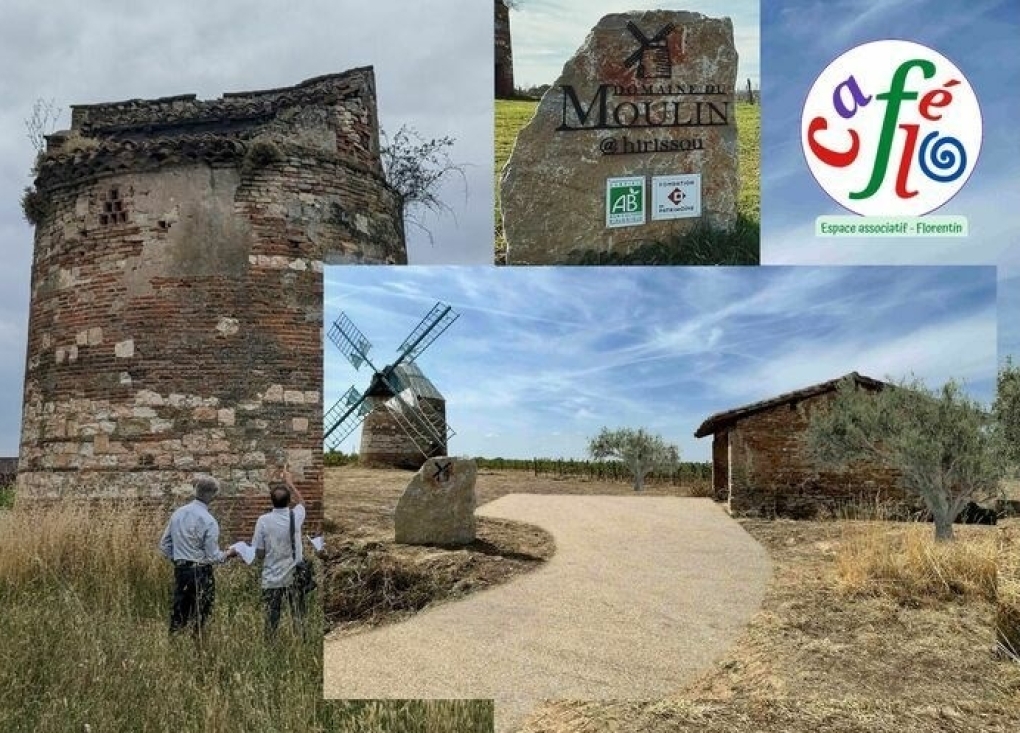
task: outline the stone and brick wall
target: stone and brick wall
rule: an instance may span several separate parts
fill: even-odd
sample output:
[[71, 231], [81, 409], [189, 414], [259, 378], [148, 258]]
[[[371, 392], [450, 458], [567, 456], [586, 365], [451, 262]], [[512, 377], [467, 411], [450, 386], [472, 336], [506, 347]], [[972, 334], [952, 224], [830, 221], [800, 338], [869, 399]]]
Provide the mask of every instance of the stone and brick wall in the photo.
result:
[[266, 480], [286, 462], [309, 504], [310, 530], [318, 530], [322, 516], [322, 274], [324, 261], [406, 262], [398, 200], [382, 179], [371, 69], [314, 79], [289, 89], [231, 95], [208, 102], [187, 97], [74, 107], [71, 131], [51, 136], [35, 186], [45, 205], [36, 229], [18, 488], [18, 499], [92, 499], [133, 497], [142, 504], [178, 505], [191, 493], [190, 480], [195, 472], [209, 472], [224, 483], [223, 497], [213, 505], [229, 540], [249, 536], [256, 516], [267, 509]]
[[712, 475], [713, 487], [713, 498], [717, 501], [727, 501], [729, 489], [729, 458], [728, 453], [729, 449], [728, 432], [724, 430], [713, 435], [712, 453], [713, 469]]
[[[826, 509], [834, 510], [847, 503], [905, 503], [911, 506], [916, 503], [898, 488], [896, 472], [868, 463], [859, 463], [844, 471], [819, 471], [806, 454], [802, 439], [811, 411], [829, 399], [831, 395], [820, 395], [746, 416], [727, 427], [725, 438], [715, 437], [716, 442], [729, 442], [729, 510], [734, 515], [762, 514], [808, 518]], [[719, 472], [719, 456], [713, 450], [714, 472]], [[725, 467], [725, 452], [721, 456]]]
[[[383, 406], [379, 406], [367, 415], [362, 427], [362, 435], [359, 453], [359, 464], [368, 467], [388, 467], [418, 470], [428, 457], [446, 456], [447, 452], [446, 444], [434, 446], [427, 456], [423, 454], [403, 429]], [[434, 422], [446, 427], [445, 401], [428, 398], [419, 398], [418, 402], [422, 410], [431, 415]]]
[[513, 61], [509, 9], [503, 0], [494, 0], [495, 28], [495, 44], [494, 48], [495, 66], [495, 98], [511, 98], [514, 94]]

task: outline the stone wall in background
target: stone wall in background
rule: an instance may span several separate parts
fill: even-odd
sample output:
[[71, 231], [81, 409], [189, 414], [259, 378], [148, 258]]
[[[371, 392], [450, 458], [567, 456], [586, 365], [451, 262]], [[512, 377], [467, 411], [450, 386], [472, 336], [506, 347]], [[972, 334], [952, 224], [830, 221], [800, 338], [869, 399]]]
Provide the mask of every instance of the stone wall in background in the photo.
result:
[[513, 97], [515, 89], [513, 70], [512, 40], [510, 28], [510, 17], [509, 8], [503, 0], [494, 0], [495, 32], [494, 50], [495, 64], [494, 74], [495, 82], [495, 95], [496, 99]]

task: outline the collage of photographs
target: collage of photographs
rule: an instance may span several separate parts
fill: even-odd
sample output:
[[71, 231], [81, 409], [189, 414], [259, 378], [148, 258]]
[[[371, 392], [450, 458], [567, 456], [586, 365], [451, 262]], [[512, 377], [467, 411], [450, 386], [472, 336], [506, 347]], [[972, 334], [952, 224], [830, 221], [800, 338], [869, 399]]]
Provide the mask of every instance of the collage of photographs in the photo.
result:
[[343, 0], [77, 3], [7, 0], [0, 9], [0, 225], [8, 258], [0, 277], [0, 671], [0, 733], [1015, 733], [1020, 730], [1020, 174], [1020, 3], [1012, 0], [436, 0], [430, 3]]

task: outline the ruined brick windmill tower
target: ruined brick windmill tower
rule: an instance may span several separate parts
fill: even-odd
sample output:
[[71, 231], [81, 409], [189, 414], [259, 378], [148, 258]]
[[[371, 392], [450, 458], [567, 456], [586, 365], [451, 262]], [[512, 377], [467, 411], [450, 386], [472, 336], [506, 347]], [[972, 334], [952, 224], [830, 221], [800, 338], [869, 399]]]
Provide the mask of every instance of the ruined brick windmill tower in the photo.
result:
[[512, 42], [510, 28], [509, 3], [505, 0], [494, 0], [495, 32], [494, 48], [495, 64], [495, 98], [500, 99], [512, 98], [514, 94], [514, 87]]
[[341, 313], [326, 335], [357, 371], [363, 364], [371, 368], [372, 379], [362, 394], [352, 385], [326, 413], [324, 420], [324, 438], [333, 450], [363, 423], [358, 464], [376, 468], [389, 467], [418, 470], [428, 458], [448, 455], [448, 439], [454, 434], [446, 420], [446, 402], [436, 387], [422, 372], [415, 360], [460, 316], [447, 304], [437, 303], [397, 348], [398, 355], [392, 363], [380, 369], [374, 365], [368, 355], [372, 345], [345, 313]]
[[266, 508], [265, 481], [286, 461], [308, 501], [311, 525], [321, 523], [322, 421], [322, 271], [324, 262], [405, 263], [406, 257], [399, 199], [384, 179], [380, 161], [374, 80], [370, 67], [318, 78], [287, 88], [231, 94], [207, 102], [188, 96], [73, 107], [71, 130], [49, 136], [30, 202], [36, 226], [18, 488], [19, 497], [56, 498], [132, 497], [145, 504], [179, 501], [195, 471], [209, 472], [221, 480], [226, 498], [216, 502], [228, 534], [249, 532], [255, 516]]

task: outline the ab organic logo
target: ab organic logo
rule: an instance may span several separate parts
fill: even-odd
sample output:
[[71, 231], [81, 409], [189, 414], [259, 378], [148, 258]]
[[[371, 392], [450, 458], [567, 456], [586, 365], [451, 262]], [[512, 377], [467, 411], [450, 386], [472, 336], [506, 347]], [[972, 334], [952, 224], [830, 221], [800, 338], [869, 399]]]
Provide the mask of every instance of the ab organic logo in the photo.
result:
[[641, 225], [646, 222], [645, 209], [645, 179], [641, 177], [618, 177], [606, 179], [606, 227], [615, 227]]
[[963, 73], [943, 55], [921, 44], [899, 40], [881, 40], [857, 46], [832, 61], [816, 80], [806, 99], [801, 122], [801, 142], [811, 173], [829, 196], [846, 209], [863, 216], [917, 217], [941, 207], [963, 187], [976, 165], [982, 141], [982, 122], [978, 99]]

